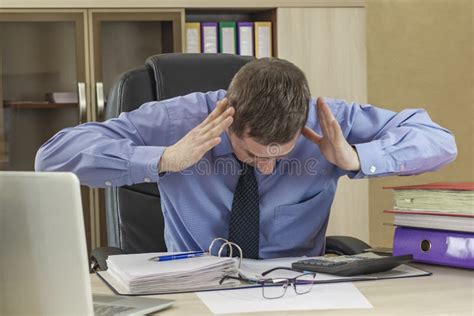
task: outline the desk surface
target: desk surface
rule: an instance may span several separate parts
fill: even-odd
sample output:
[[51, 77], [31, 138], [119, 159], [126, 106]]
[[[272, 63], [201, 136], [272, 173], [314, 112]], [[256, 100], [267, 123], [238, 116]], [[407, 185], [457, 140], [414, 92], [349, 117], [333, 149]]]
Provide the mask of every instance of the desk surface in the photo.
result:
[[[468, 270], [417, 264], [418, 268], [432, 272], [433, 276], [375, 281], [366, 281], [354, 283], [357, 287], [367, 298], [374, 308], [369, 310], [365, 309], [357, 310], [332, 310], [318, 311], [318, 315], [334, 315], [338, 314], [351, 315], [423, 315], [427, 314], [434, 315], [474, 315], [474, 272]], [[160, 295], [159, 298], [168, 298], [176, 300], [175, 306], [159, 313], [164, 316], [179, 315], [213, 315], [210, 311], [193, 292], [183, 294]], [[110, 294], [113, 292], [95, 275], [91, 275], [92, 289], [93, 294]], [[263, 313], [258, 313], [259, 316], [266, 315]], [[296, 311], [289, 314], [297, 314]], [[290, 313], [284, 311], [285, 315]]]

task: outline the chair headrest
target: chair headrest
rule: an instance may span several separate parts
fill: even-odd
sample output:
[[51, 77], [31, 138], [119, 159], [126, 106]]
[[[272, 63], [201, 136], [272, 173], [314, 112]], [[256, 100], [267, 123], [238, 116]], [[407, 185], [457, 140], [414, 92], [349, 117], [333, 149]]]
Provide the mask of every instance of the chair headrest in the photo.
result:
[[161, 100], [188, 94], [192, 92], [202, 92], [213, 91], [221, 89], [227, 89], [233, 77], [241, 67], [255, 58], [250, 56], [243, 56], [231, 54], [215, 54], [172, 53], [168, 54], [162, 54], [149, 57], [146, 61], [146, 65], [151, 68], [155, 76], [157, 100]]

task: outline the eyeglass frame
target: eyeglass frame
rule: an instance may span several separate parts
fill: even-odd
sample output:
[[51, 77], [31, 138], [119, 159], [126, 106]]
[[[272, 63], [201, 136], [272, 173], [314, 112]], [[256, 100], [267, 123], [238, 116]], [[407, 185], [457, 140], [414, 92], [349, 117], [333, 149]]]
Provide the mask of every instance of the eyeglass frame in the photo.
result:
[[[227, 275], [221, 278], [219, 282], [220, 286], [226, 279], [232, 279], [241, 281], [253, 284], [257, 284], [261, 285], [262, 289], [262, 296], [267, 299], [277, 299], [283, 297], [286, 293], [288, 287], [292, 285], [294, 290], [297, 295], [301, 295], [308, 294], [312, 289], [316, 276], [316, 272], [304, 271], [286, 267], [276, 267], [262, 273], [261, 275], [264, 276], [274, 271], [279, 270], [285, 270], [302, 273], [292, 278], [269, 278], [253, 279], [249, 279], [244, 277], [239, 273], [237, 277], [235, 276]], [[306, 284], [304, 283], [298, 283], [296, 279], [305, 275], [313, 275], [313, 281], [308, 282], [312, 285], [308, 291], [303, 293], [299, 293], [296, 288], [296, 284]], [[272, 286], [280, 286], [284, 289], [281, 296], [276, 297], [269, 297], [265, 296], [264, 291], [265, 286], [269, 287]], [[279, 280], [279, 283], [270, 283], [267, 281], [272, 281], [274, 280]]]

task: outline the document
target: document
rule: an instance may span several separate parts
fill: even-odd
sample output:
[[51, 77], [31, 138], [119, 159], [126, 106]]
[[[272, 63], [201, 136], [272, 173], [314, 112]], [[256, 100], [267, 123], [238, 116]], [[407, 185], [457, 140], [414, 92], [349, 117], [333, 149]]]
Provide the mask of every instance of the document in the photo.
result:
[[[115, 255], [111, 256], [107, 259], [108, 270], [99, 272], [99, 276], [115, 289], [120, 294], [145, 294], [168, 293], [204, 290], [219, 287], [219, 282], [222, 277], [229, 274], [235, 274], [237, 270], [235, 259], [227, 257], [204, 256], [192, 258], [159, 262], [149, 260], [150, 258], [165, 254], [161, 253], [143, 253], [141, 254]], [[230, 280], [225, 284], [231, 287], [241, 284], [234, 280]]]
[[195, 293], [214, 314], [243, 313], [273, 311], [290, 311], [313, 310], [344, 309], [369, 309], [373, 307], [361, 292], [351, 283], [338, 283], [336, 284], [315, 284], [311, 291], [306, 294], [299, 295], [294, 292], [293, 288], [288, 288], [284, 296], [277, 299], [267, 299], [263, 297], [261, 288], [253, 288], [233, 290], [227, 290]]

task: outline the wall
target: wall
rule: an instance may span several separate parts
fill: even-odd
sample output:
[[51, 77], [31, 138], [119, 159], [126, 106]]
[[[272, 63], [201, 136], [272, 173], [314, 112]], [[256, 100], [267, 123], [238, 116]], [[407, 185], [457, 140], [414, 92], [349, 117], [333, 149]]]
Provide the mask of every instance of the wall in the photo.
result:
[[[277, 12], [278, 30], [278, 57], [290, 60], [303, 70], [307, 76], [312, 96], [316, 97], [320, 96], [338, 98], [364, 103], [367, 99], [366, 90], [366, 39], [365, 24], [366, 20], [364, 8], [278, 8]], [[365, 241], [369, 242], [368, 180], [364, 179], [351, 181], [346, 176], [339, 180], [336, 194], [331, 213], [327, 231], [327, 235], [347, 235], [356, 237]]]
[[393, 220], [386, 215], [382, 215], [382, 210], [393, 207], [392, 192], [381, 187], [389, 185], [414, 184], [438, 181], [474, 181], [474, 144], [473, 49], [472, 0], [367, 0], [368, 81], [368, 102], [396, 111], [406, 108], [425, 108], [435, 122], [449, 129], [455, 134], [458, 147], [458, 156], [455, 162], [443, 168], [439, 171], [412, 177], [395, 177], [369, 180], [370, 239], [373, 246], [392, 246], [393, 227], [382, 224]]

